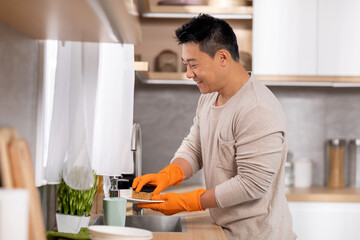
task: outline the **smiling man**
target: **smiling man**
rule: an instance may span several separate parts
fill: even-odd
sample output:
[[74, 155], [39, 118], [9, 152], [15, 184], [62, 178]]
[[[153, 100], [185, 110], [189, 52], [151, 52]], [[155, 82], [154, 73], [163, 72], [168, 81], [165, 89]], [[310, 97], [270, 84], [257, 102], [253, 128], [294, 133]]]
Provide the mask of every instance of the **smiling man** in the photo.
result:
[[[285, 119], [280, 105], [270, 90], [244, 69], [240, 62], [236, 37], [231, 27], [224, 21], [205, 14], [200, 14], [176, 30], [176, 36], [182, 47], [182, 59], [187, 68], [186, 76], [195, 81], [201, 93], [193, 125], [169, 165], [158, 173], [140, 176], [134, 180], [133, 186], [138, 192], [146, 184], [157, 185], [152, 200], [164, 200], [164, 203], [139, 204], [140, 207], [150, 208], [168, 215], [184, 211], [200, 211], [209, 208], [210, 215], [218, 225], [222, 226], [229, 239], [280, 239], [289, 240], [297, 238], [292, 230], [292, 221], [285, 196], [284, 188], [284, 165], [287, 153], [287, 147]], [[177, 186], [185, 179], [189, 178], [203, 167], [206, 188], [183, 194], [172, 193], [158, 194], [171, 185]]]

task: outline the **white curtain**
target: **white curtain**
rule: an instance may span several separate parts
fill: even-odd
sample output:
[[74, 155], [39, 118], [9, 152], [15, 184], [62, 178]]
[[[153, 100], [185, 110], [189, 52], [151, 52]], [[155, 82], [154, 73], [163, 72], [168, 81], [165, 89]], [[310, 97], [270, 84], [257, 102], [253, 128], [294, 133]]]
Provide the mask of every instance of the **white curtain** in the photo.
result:
[[100, 49], [99, 78], [95, 124], [93, 156], [92, 163], [96, 172], [101, 175], [111, 175], [116, 176], [122, 173], [133, 173], [133, 155], [131, 151], [131, 137], [133, 121], [134, 85], [135, 74], [134, 71], [134, 50], [133, 45], [127, 44], [120, 45], [118, 44], [101, 44]]
[[[66, 42], [58, 45], [56, 72], [52, 105], [50, 131], [48, 144], [43, 144], [49, 154], [44, 154], [44, 179], [48, 184], [60, 182], [62, 177], [70, 176], [73, 169], [94, 169], [98, 175], [116, 175], [133, 172], [133, 161], [130, 147], [133, 116], [134, 70], [133, 44], [122, 44]], [[81, 182], [86, 182], [87, 175], [83, 173], [76, 175]]]

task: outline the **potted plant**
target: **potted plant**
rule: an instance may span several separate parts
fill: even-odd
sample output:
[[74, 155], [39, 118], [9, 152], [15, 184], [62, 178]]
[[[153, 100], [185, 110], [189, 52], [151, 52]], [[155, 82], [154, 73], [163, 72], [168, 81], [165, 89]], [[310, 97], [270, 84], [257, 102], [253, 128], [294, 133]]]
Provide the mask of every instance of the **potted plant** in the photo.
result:
[[89, 223], [90, 217], [90, 212], [93, 204], [94, 198], [98, 190], [99, 186], [99, 177], [94, 172], [94, 182], [93, 187], [87, 190], [76, 190], [71, 188], [67, 185], [63, 179], [59, 185], [58, 184], [57, 195], [58, 211], [56, 214], [58, 232], [71, 233], [78, 233], [82, 227], [87, 227]]

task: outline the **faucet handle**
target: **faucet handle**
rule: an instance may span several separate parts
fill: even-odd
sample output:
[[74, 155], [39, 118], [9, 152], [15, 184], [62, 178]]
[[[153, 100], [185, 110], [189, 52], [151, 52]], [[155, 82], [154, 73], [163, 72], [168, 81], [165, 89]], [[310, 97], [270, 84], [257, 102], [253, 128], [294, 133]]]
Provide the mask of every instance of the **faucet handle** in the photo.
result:
[[133, 215], [143, 215], [144, 209], [137, 206], [137, 203], [133, 203], [133, 208], [132, 206], [133, 210]]
[[133, 152], [134, 169], [134, 173], [135, 177], [138, 177], [142, 175], [142, 142], [141, 129], [140, 124], [136, 123], [133, 124], [132, 136], [131, 145], [131, 149]]

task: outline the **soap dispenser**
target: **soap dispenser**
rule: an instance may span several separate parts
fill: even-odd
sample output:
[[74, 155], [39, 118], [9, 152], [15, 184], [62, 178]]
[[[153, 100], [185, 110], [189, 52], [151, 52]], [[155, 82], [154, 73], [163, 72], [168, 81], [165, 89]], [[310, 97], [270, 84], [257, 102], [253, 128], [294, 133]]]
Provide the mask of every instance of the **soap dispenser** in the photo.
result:
[[111, 184], [109, 192], [110, 193], [110, 197], [119, 197], [118, 183], [118, 179], [116, 177], [112, 177], [114, 178], [111, 178]]

